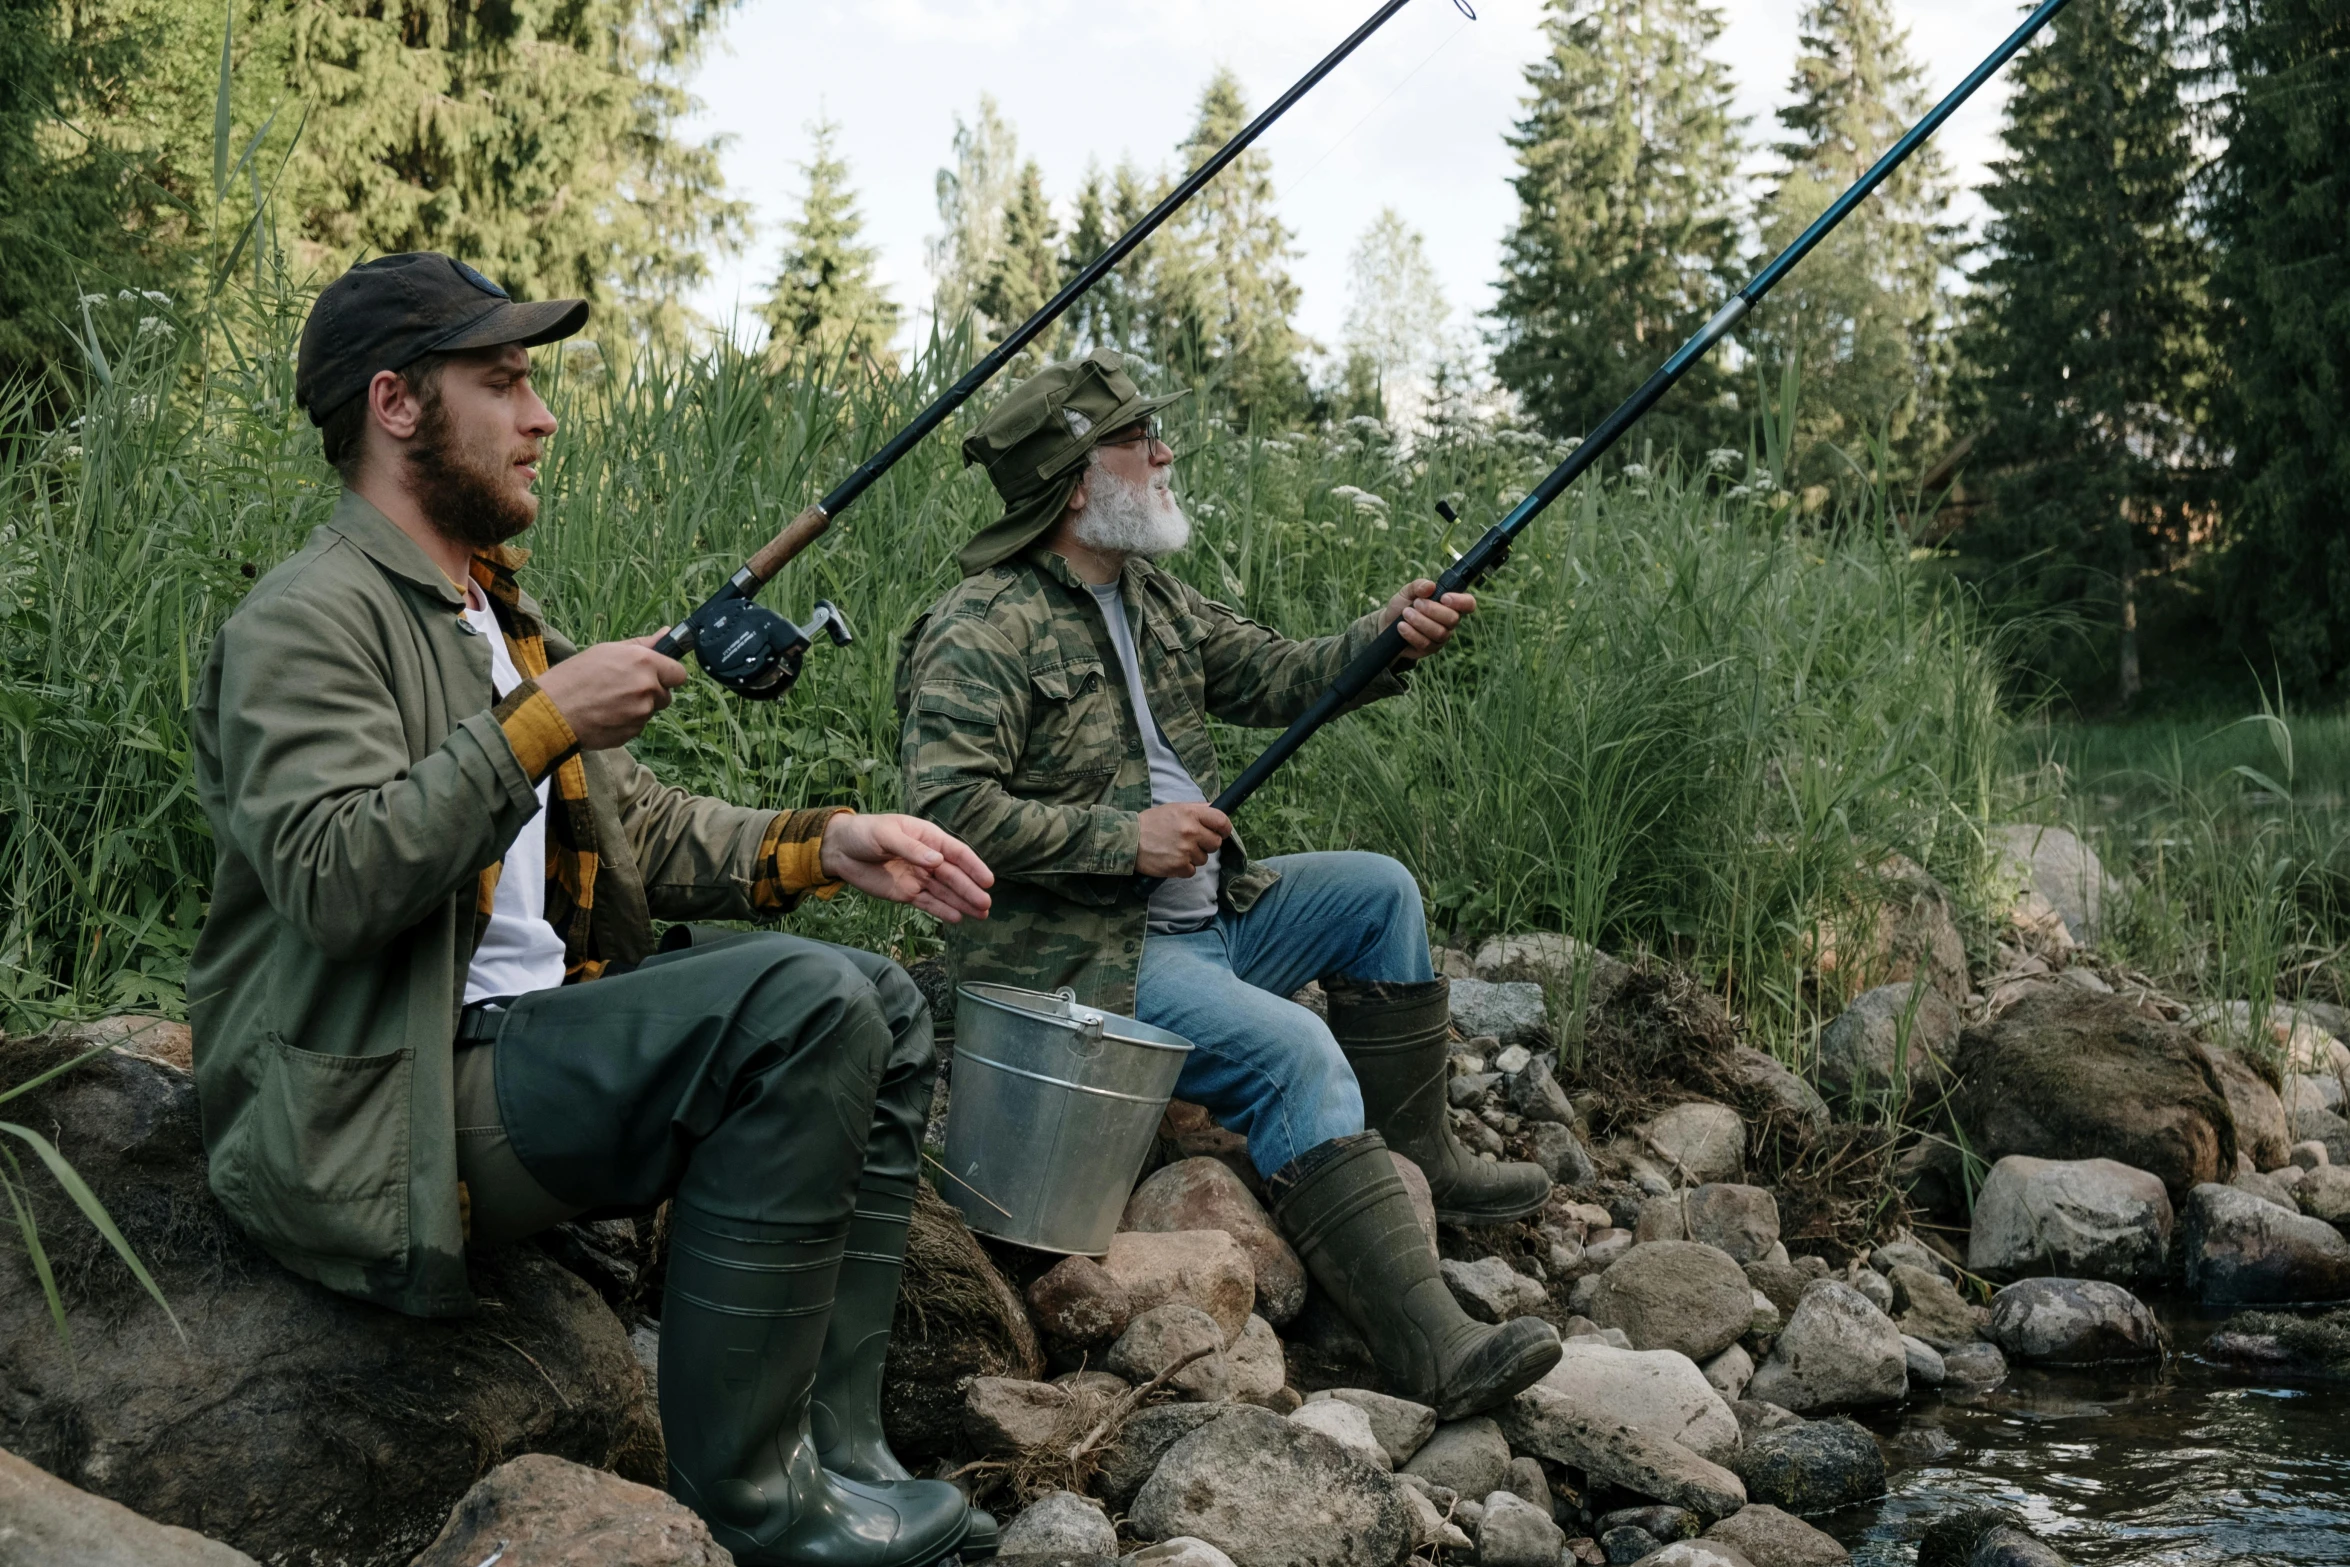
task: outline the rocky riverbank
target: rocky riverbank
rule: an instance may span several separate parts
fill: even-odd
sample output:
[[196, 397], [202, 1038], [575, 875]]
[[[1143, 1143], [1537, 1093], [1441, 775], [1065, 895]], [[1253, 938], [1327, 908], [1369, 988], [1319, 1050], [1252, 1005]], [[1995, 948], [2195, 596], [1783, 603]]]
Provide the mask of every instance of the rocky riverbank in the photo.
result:
[[[1412, 1559], [1505, 1566], [1822, 1567], [1848, 1557], [1812, 1520], [1877, 1496], [1916, 1455], [1849, 1418], [1995, 1388], [2018, 1366], [2131, 1365], [2190, 1350], [2267, 1375], [2350, 1375], [2350, 1314], [2311, 1318], [2290, 1308], [2350, 1296], [2350, 1143], [2342, 1014], [2313, 1002], [2256, 1020], [2244, 1004], [2174, 997], [2096, 955], [2102, 872], [2067, 834], [2010, 829], [2018, 900], [1971, 964], [1949, 897], [1914, 867], [1893, 867], [1883, 904], [1813, 938], [1819, 981], [1854, 998], [1799, 1062], [1758, 1053], [1716, 996], [1654, 960], [1627, 964], [1554, 936], [1513, 936], [1438, 957], [1455, 982], [1451, 1104], [1458, 1134], [1489, 1156], [1537, 1159], [1559, 1184], [1544, 1212], [1519, 1225], [1435, 1234], [1448, 1285], [1483, 1320], [1546, 1316], [1567, 1339], [1560, 1366], [1502, 1410], [1454, 1423], [1391, 1395], [1270, 1222], [1239, 1140], [1178, 1103], [1105, 1257], [1056, 1259], [974, 1239], [935, 1197], [920, 1208], [884, 1402], [891, 1441], [909, 1464], [956, 1479], [1005, 1518], [1005, 1559], [1186, 1567], [1391, 1567]], [[11, 1104], [81, 1168], [172, 1300], [176, 1330], [54, 1193], [32, 1188], [73, 1338], [61, 1341], [27, 1259], [0, 1259], [1, 1515], [0, 1562], [383, 1564], [723, 1562], [696, 1519], [666, 1499], [651, 1400], [663, 1242], [659, 1218], [583, 1224], [482, 1262], [487, 1309], [471, 1323], [408, 1323], [286, 1277], [224, 1224], [205, 1193], [182, 1030], [114, 1021], [115, 1051]], [[2014, 1517], [1972, 1510], [1933, 1522], [1919, 1562], [2036, 1564], [2061, 1560]], [[2168, 1294], [2244, 1310], [2202, 1345], [2171, 1343], [2144, 1299]], [[20, 1081], [93, 1036], [6, 1043], [7, 1081]]]

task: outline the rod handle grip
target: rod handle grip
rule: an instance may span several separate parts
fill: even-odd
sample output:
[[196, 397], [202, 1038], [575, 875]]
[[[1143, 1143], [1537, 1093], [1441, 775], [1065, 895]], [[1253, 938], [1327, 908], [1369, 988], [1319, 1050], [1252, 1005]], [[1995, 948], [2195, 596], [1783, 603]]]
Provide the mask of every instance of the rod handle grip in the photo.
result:
[[820, 504], [812, 504], [797, 516], [769, 542], [751, 556], [744, 569], [754, 585], [762, 585], [773, 578], [788, 562], [823, 535], [831, 527], [832, 518]]

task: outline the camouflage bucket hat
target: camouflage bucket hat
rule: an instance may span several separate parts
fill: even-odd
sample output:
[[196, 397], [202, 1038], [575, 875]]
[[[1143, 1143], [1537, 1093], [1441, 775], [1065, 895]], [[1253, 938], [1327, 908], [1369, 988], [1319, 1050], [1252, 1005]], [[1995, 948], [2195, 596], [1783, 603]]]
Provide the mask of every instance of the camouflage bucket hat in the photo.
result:
[[1132, 426], [1186, 394], [1144, 396], [1125, 371], [1123, 357], [1114, 350], [1099, 347], [1081, 358], [1052, 364], [1009, 390], [961, 446], [965, 464], [983, 464], [1006, 506], [1003, 516], [968, 542], [957, 555], [964, 575], [973, 575], [1014, 556], [1056, 525], [1085, 470], [1085, 459], [1100, 439]]

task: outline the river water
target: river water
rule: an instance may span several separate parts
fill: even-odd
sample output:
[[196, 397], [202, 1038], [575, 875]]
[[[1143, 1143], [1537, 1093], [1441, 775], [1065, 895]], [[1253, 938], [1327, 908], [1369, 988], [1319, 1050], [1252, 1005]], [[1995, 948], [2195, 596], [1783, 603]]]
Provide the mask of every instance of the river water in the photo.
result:
[[2175, 1353], [2162, 1367], [2123, 1372], [2017, 1370], [1990, 1394], [1966, 1400], [1925, 1400], [1871, 1424], [1908, 1463], [1894, 1474], [1888, 1497], [1816, 1522], [1848, 1546], [1863, 1567], [1913, 1563], [1916, 1541], [1931, 1520], [1955, 1506], [1995, 1504], [2011, 1508], [2078, 1567], [2350, 1567], [2350, 1384], [2256, 1379], [2200, 1360], [2199, 1349], [2224, 1316], [2155, 1303]]

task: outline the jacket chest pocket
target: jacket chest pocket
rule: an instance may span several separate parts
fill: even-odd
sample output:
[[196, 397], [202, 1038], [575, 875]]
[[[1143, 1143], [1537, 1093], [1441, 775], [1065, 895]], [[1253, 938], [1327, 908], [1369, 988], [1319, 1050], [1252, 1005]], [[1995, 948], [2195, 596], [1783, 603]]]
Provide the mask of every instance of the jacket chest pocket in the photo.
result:
[[1117, 702], [1109, 683], [1113, 675], [1096, 659], [1075, 659], [1030, 670], [1031, 702], [1026, 745], [1008, 784], [1012, 793], [1055, 803], [1089, 802], [1098, 798], [1126, 753]]

